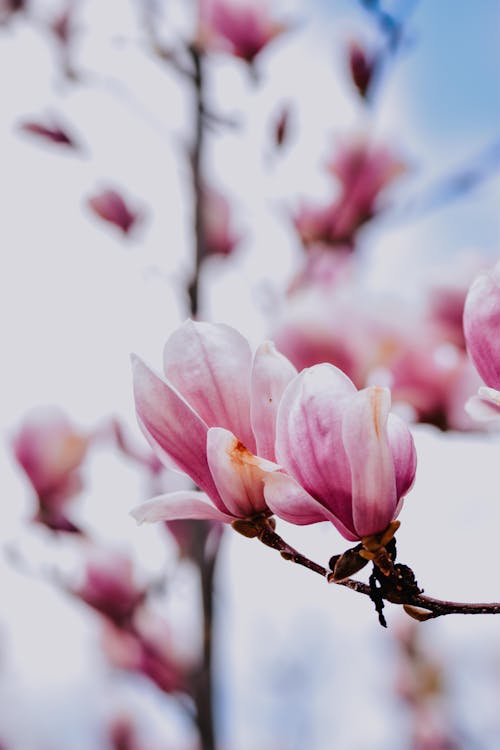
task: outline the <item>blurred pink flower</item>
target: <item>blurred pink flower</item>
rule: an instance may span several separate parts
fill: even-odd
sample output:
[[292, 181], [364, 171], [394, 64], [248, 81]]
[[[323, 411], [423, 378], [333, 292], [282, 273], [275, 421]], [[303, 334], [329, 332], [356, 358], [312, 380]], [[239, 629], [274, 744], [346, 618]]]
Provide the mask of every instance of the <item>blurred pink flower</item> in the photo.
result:
[[130, 623], [137, 609], [143, 603], [146, 593], [145, 586], [139, 586], [134, 579], [133, 564], [128, 556], [114, 552], [100, 552], [89, 559], [86, 564], [84, 580], [80, 585], [72, 589], [72, 593], [88, 605], [119, 626]]
[[383, 531], [398, 514], [404, 497], [413, 484], [416, 467], [416, 455], [411, 433], [400, 418], [389, 412], [391, 399], [389, 389], [374, 386], [358, 391], [348, 377], [334, 365], [320, 364], [301, 372], [286, 388], [279, 408], [276, 433], [276, 453], [278, 462], [288, 473], [275, 472], [268, 475], [265, 482], [265, 496], [270, 509], [286, 521], [301, 525], [329, 520], [345, 538], [352, 541]]
[[126, 236], [131, 231], [139, 219], [140, 214], [129, 207], [122, 196], [116, 191], [112, 189], [106, 189], [88, 198], [87, 202], [89, 207], [95, 215], [107, 222], [117, 226]]
[[61, 411], [55, 407], [40, 407], [33, 410], [26, 415], [12, 441], [13, 451], [16, 459], [28, 477], [37, 495], [39, 505], [35, 520], [55, 530], [76, 531], [76, 527], [66, 517], [67, 501], [81, 490], [82, 483], [79, 471], [87, 450], [89, 438], [75, 428]]
[[213, 49], [227, 52], [248, 62], [252, 63], [257, 55], [276, 37], [288, 28], [284, 24], [278, 22], [270, 16], [266, 6], [254, 2], [236, 3], [231, 0], [199, 0], [200, 16], [198, 37], [198, 45], [207, 52]]
[[366, 51], [358, 41], [352, 40], [349, 45], [348, 50], [348, 57], [349, 69], [352, 81], [361, 97], [365, 97], [369, 87], [374, 69], [374, 58], [368, 55]]
[[340, 192], [334, 200], [320, 207], [302, 205], [293, 217], [295, 227], [303, 243], [306, 247], [317, 242], [332, 246], [350, 247], [352, 250], [356, 233], [368, 221], [373, 218], [380, 209], [380, 195], [396, 177], [405, 171], [405, 165], [388, 148], [359, 139], [345, 142], [338, 149], [335, 157], [328, 165], [328, 171], [338, 179]]
[[473, 418], [484, 420], [500, 418], [500, 262], [493, 269], [479, 275], [473, 283], [468, 293], [465, 305], [463, 321], [467, 350], [479, 374], [488, 387], [480, 387], [476, 396], [468, 401], [467, 410]]
[[178, 491], [154, 498], [135, 509], [132, 515], [139, 521], [153, 521], [195, 518], [232, 522], [235, 518], [245, 518], [268, 511], [263, 494], [263, 478], [266, 472], [276, 470], [274, 448], [276, 414], [282, 393], [297, 371], [287, 359], [277, 352], [270, 342], [260, 345], [253, 358], [248, 341], [234, 329], [224, 325], [187, 321], [167, 341], [164, 351], [164, 378], [158, 376], [136, 357], [133, 362], [135, 399], [139, 423], [152, 448], [162, 460], [173, 463], [188, 475], [202, 491]]
[[202, 214], [204, 237], [204, 249], [207, 256], [219, 254], [220, 255], [230, 255], [238, 243], [240, 238], [234, 231], [231, 226], [231, 214], [229, 202], [222, 194], [212, 188], [205, 188], [202, 192]]
[[74, 149], [78, 148], [77, 144], [73, 137], [69, 134], [65, 128], [55, 122], [49, 124], [45, 124], [39, 121], [30, 120], [21, 123], [19, 127], [22, 131], [36, 136], [52, 143], [69, 147]]

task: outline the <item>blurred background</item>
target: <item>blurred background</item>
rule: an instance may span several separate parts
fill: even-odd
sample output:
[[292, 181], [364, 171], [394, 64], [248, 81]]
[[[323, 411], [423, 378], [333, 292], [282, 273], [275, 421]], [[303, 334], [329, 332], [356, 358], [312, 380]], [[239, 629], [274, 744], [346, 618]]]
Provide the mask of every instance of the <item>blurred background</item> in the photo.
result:
[[[429, 595], [466, 601], [497, 600], [498, 434], [473, 425], [462, 408], [480, 382], [465, 352], [461, 323], [464, 296], [476, 273], [498, 261], [500, 185], [500, 1], [457, 2], [424, 0], [280, 0], [271, 5], [248, 0], [73, 0], [0, 0], [0, 68], [3, 72], [0, 123], [3, 367], [2, 522], [0, 536], [0, 747], [4, 750], [211, 750], [200, 733], [196, 674], [202, 655], [199, 532], [188, 527], [137, 527], [128, 514], [133, 506], [155, 493], [184, 486], [182, 477], [158, 464], [136, 426], [128, 357], [133, 351], [158, 368], [165, 339], [187, 316], [234, 325], [255, 345], [269, 337], [300, 368], [325, 360], [341, 366], [360, 388], [371, 382], [392, 386], [395, 409], [411, 422], [418, 453], [417, 480], [402, 513], [397, 548]], [[395, 606], [387, 605], [388, 630], [380, 628], [372, 603], [282, 560], [276, 553], [227, 529], [205, 528], [202, 549], [216, 545], [213, 603], [213, 707], [217, 750], [496, 750], [500, 745], [500, 629], [496, 618], [449, 617], [416, 624]], [[283, 537], [323, 565], [347, 545], [329, 524], [297, 528], [278, 522]]]

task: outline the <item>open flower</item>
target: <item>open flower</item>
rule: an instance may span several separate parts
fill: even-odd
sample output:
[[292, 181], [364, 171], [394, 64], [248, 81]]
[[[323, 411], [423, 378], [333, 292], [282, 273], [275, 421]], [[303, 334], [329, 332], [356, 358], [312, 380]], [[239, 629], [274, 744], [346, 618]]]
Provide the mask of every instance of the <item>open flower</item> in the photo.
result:
[[268, 475], [265, 482], [265, 498], [272, 511], [287, 521], [301, 525], [330, 520], [345, 538], [352, 541], [383, 531], [398, 514], [404, 497], [413, 483], [416, 466], [416, 455], [412, 437], [407, 427], [397, 416], [390, 414], [390, 393], [388, 389], [372, 386], [359, 391], [345, 374], [333, 365], [321, 364], [305, 370], [292, 381], [283, 394], [277, 417], [276, 438], [276, 454], [278, 462], [289, 473], [277, 472]]
[[463, 321], [467, 350], [478, 372], [488, 387], [480, 387], [477, 395], [467, 402], [467, 410], [471, 416], [482, 420], [486, 420], [500, 417], [500, 263], [488, 272], [479, 275], [472, 285], [466, 298]]
[[246, 518], [268, 511], [264, 498], [263, 477], [267, 472], [276, 470], [274, 447], [276, 415], [282, 393], [296, 373], [294, 366], [269, 343], [261, 344], [253, 357], [247, 340], [234, 329], [224, 325], [187, 321], [167, 341], [164, 352], [164, 378], [156, 374], [136, 357], [133, 362], [136, 408], [140, 426], [153, 449], [161, 460], [174, 465], [186, 473], [202, 491], [177, 491], [155, 498], [134, 509], [133, 516], [139, 521], [155, 521], [188, 518], [211, 519], [230, 523], [236, 518]]

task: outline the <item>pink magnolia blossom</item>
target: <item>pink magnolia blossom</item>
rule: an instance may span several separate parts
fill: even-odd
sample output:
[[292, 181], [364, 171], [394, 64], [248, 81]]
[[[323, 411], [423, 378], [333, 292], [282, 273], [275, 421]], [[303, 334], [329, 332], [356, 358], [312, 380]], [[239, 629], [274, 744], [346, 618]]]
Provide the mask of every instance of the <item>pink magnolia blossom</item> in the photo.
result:
[[475, 419], [486, 420], [500, 417], [500, 262], [490, 271], [480, 274], [471, 287], [466, 299], [463, 321], [467, 350], [478, 372], [487, 385], [479, 388], [478, 394], [467, 402], [467, 410]]
[[140, 214], [129, 207], [120, 193], [112, 189], [106, 189], [88, 198], [87, 202], [89, 207], [95, 215], [107, 222], [119, 228], [125, 235], [129, 234], [132, 229], [140, 218]]
[[79, 471], [87, 450], [89, 438], [75, 428], [61, 411], [54, 407], [41, 407], [31, 411], [20, 426], [12, 442], [14, 456], [28, 477], [37, 495], [39, 507], [35, 520], [40, 522], [55, 530], [75, 531], [77, 529], [66, 516], [66, 507], [69, 500], [80, 491], [82, 483]]
[[236, 3], [231, 0], [200, 0], [200, 23], [198, 44], [205, 50], [218, 49], [225, 51], [248, 62], [252, 63], [257, 55], [276, 37], [286, 29], [285, 25], [278, 22], [270, 16], [266, 7], [255, 3]]
[[231, 223], [231, 214], [229, 202], [222, 194], [212, 188], [205, 188], [202, 192], [202, 217], [204, 236], [204, 247], [206, 255], [230, 255], [234, 250], [240, 239], [233, 229]]
[[75, 149], [78, 148], [77, 143], [64, 127], [54, 122], [46, 124], [42, 122], [33, 120], [29, 120], [20, 124], [19, 128], [24, 132], [28, 133], [46, 141]]
[[116, 624], [121, 625], [129, 622], [140, 604], [144, 601], [146, 590], [135, 581], [132, 561], [125, 555], [117, 553], [102, 553], [91, 558], [86, 563], [84, 581], [73, 589], [73, 594]]
[[416, 454], [411, 434], [402, 420], [389, 412], [391, 399], [389, 389], [374, 386], [358, 391], [350, 379], [339, 369], [329, 364], [321, 364], [302, 371], [286, 388], [278, 410], [276, 433], [276, 457], [286, 472], [276, 472], [268, 474], [265, 484], [265, 497], [271, 510], [287, 521], [301, 525], [328, 520], [332, 522], [345, 538], [352, 541], [383, 531], [399, 513], [403, 498], [412, 486], [416, 468]]
[[359, 42], [354, 40], [350, 42], [348, 50], [348, 59], [350, 75], [353, 82], [361, 97], [365, 97], [371, 82], [374, 69], [374, 61], [373, 57], [369, 56]]
[[297, 371], [287, 359], [277, 352], [271, 343], [262, 343], [253, 357], [247, 340], [234, 329], [224, 325], [187, 321], [167, 341], [164, 351], [164, 377], [159, 376], [136, 357], [133, 362], [135, 399], [139, 423], [154, 452], [167, 463], [172, 462], [189, 476], [202, 491], [178, 491], [155, 498], [134, 509], [133, 514], [138, 521], [153, 521], [195, 518], [232, 522], [236, 518], [245, 518], [268, 511], [264, 498], [263, 479], [267, 472], [276, 470], [274, 444], [276, 414], [282, 393]]
[[294, 214], [293, 221], [296, 229], [305, 247], [319, 242], [331, 246], [352, 247], [357, 232], [363, 225], [377, 214], [380, 209], [380, 195], [405, 168], [403, 162], [395, 156], [389, 148], [371, 143], [361, 139], [341, 143], [334, 158], [328, 165], [328, 171], [338, 179], [340, 194], [324, 205], [316, 207], [305, 204]]

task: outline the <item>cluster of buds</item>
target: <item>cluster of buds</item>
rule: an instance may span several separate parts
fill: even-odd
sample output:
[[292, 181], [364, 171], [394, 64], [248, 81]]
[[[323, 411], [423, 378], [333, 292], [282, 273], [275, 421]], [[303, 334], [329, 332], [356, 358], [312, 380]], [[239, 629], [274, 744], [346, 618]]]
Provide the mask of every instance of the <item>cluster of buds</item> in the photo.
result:
[[277, 515], [298, 525], [329, 521], [350, 541], [383, 531], [399, 513], [403, 499], [413, 483], [416, 466], [415, 450], [411, 434], [400, 418], [390, 412], [390, 393], [387, 388], [369, 387], [359, 391], [342, 370], [325, 363], [298, 374], [292, 364], [268, 342], [261, 345], [253, 357], [248, 343], [238, 332], [228, 326], [188, 321], [169, 338], [164, 349], [164, 376], [158, 375], [138, 359], [134, 359], [134, 387], [139, 424], [157, 456], [173, 463], [192, 478], [201, 491], [179, 491], [151, 499], [132, 512], [138, 521], [157, 521], [184, 518], [210, 519], [230, 523]]

